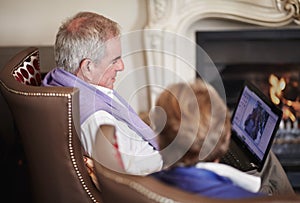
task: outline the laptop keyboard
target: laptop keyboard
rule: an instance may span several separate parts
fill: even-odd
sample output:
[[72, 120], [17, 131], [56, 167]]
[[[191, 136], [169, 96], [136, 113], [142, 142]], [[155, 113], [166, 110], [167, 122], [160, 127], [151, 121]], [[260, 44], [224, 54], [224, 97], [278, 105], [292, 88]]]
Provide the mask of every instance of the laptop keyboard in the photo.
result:
[[232, 166], [235, 168], [236, 168], [242, 171], [247, 171], [253, 169], [252, 165], [250, 163], [248, 164], [240, 161], [238, 157], [230, 150], [228, 150], [228, 151], [223, 157], [221, 160], [221, 162]]

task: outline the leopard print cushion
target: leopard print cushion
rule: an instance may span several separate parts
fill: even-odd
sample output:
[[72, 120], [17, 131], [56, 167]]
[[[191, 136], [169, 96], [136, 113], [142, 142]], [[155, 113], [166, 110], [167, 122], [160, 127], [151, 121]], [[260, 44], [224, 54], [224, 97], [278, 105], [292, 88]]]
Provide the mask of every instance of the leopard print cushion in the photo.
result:
[[36, 86], [40, 86], [41, 84], [41, 77], [39, 59], [39, 57], [38, 50], [31, 55], [27, 57], [19, 67], [13, 71], [13, 75], [18, 82], [28, 85]]

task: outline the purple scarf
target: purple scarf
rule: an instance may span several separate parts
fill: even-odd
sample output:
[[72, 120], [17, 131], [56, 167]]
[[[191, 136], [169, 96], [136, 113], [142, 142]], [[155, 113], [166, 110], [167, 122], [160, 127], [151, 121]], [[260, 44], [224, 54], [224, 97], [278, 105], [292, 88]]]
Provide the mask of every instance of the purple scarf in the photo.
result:
[[80, 122], [81, 124], [91, 115], [97, 111], [103, 110], [109, 113], [113, 116], [118, 120], [125, 122], [128, 126], [145, 140], [149, 142], [155, 149], [159, 149], [155, 139], [155, 134], [151, 128], [140, 119], [140, 118], [132, 108], [117, 92], [113, 91], [114, 96], [115, 96], [120, 100], [123, 105], [115, 101], [110, 97], [105, 94], [101, 91], [85, 82], [79, 78], [72, 74], [59, 68], [55, 68], [47, 74], [42, 82], [42, 85], [47, 86], [57, 86], [74, 87], [80, 89]]

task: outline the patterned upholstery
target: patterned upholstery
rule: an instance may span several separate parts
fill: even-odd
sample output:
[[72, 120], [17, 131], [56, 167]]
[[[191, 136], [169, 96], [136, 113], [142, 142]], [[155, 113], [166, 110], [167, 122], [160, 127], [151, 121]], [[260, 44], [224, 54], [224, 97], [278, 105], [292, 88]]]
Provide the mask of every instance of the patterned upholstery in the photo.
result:
[[39, 59], [39, 54], [38, 49], [31, 54], [32, 55], [27, 56], [24, 59], [20, 64], [20, 65], [16, 67], [16, 68], [12, 73], [15, 79], [20, 82], [27, 85], [38, 86], [42, 85], [41, 84], [41, 77]]

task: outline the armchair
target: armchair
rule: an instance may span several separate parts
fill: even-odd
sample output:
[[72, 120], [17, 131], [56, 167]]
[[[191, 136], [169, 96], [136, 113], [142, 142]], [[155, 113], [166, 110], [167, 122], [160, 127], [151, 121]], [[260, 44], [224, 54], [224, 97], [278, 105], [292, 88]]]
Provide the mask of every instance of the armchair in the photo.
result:
[[101, 195], [91, 180], [84, 163], [83, 158], [84, 151], [82, 150], [80, 141], [78, 135], [80, 133], [79, 122], [79, 93], [78, 89], [62, 87], [43, 87], [39, 86], [41, 82], [41, 75], [39, 65], [39, 50], [33, 46], [18, 53], [1, 69], [0, 76], [0, 89], [11, 111], [18, 132], [21, 138], [26, 158], [28, 163], [33, 202], [102, 202]]

